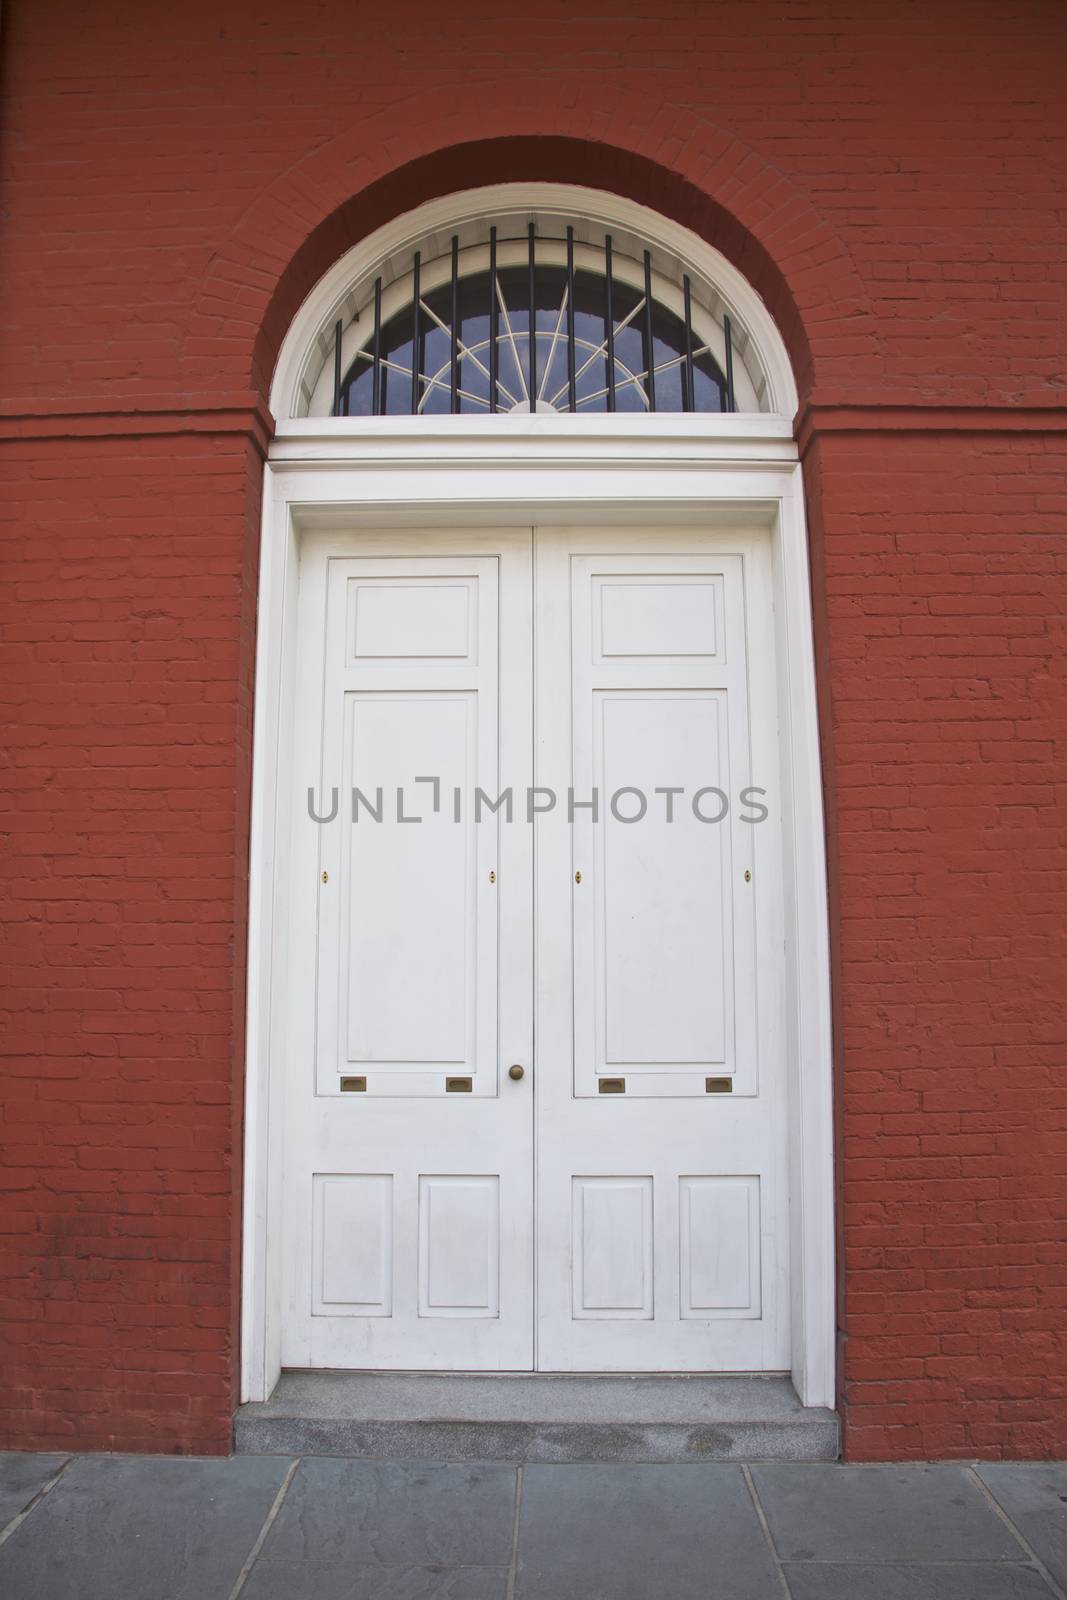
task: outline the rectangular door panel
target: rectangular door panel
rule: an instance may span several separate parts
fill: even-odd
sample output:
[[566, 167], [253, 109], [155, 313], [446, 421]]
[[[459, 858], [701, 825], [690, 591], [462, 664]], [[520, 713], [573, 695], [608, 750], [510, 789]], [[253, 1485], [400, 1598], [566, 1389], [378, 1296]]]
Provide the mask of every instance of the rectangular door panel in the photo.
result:
[[[591, 946], [596, 970], [593, 1056], [598, 1074], [687, 1067], [722, 1071], [727, 1059], [727, 1034], [734, 1031], [726, 997], [732, 992], [728, 860], [723, 829], [701, 823], [677, 790], [694, 796], [710, 778], [727, 790], [730, 780], [723, 750], [725, 705], [721, 692], [660, 692], [597, 691], [593, 699], [594, 733], [593, 780], [608, 801], [595, 839], [591, 880], [574, 897], [577, 950]], [[668, 822], [665, 801], [674, 794]], [[664, 810], [662, 824], [653, 808]]]
[[496, 1317], [499, 1313], [499, 1176], [436, 1176], [420, 1177], [420, 1290], [419, 1317]]
[[337, 784], [337, 819], [319, 828], [317, 1080], [319, 1094], [341, 1093], [341, 1078], [362, 1077], [366, 1095], [445, 1095], [449, 1078], [471, 1077], [471, 1094], [495, 1094], [498, 981], [497, 819], [487, 812], [479, 823], [471, 802], [477, 785], [494, 794], [500, 770], [497, 560], [472, 559], [454, 576], [441, 560], [396, 557], [390, 560], [333, 557], [327, 565], [325, 641], [328, 672], [322, 709], [321, 806], [327, 808]]
[[651, 1318], [654, 1313], [654, 1254], [652, 1200], [652, 1179], [646, 1176], [627, 1177], [574, 1177], [572, 1197], [573, 1248], [573, 1315], [575, 1319]]
[[393, 1265], [392, 1255], [393, 1181], [391, 1174], [315, 1174], [313, 1178], [314, 1200], [313, 1258], [314, 1264], [313, 1313], [320, 1315], [390, 1316], [391, 1312]]
[[679, 1206], [681, 1314], [684, 1319], [717, 1316], [758, 1317], [760, 1313], [760, 1277], [759, 1176], [683, 1176], [680, 1180]]
[[[467, 830], [432, 812], [416, 824], [398, 824], [394, 816], [377, 827], [366, 823], [353, 829], [339, 889], [348, 906], [341, 957], [342, 1003], [347, 1024], [344, 1068], [382, 1064], [416, 1070], [446, 1064], [456, 1071], [473, 1069], [477, 942], [475, 862]], [[415, 749], [448, 790], [471, 783], [477, 714], [474, 696], [405, 696], [352, 698], [349, 748], [343, 768], [357, 785], [378, 777], [390, 798], [411, 781], [409, 752]]]
[[[777, 742], [769, 549], [759, 534], [713, 535], [693, 530], [536, 530], [537, 591], [536, 782], [570, 798], [537, 822], [538, 1250], [538, 1365], [547, 1370], [782, 1371], [789, 1367], [782, 1004], [782, 922], [775, 786]], [[766, 789], [770, 820], [762, 827], [743, 820], [742, 789]]]
[[661, 556], [571, 555], [569, 563], [571, 684], [570, 774], [574, 797], [572, 914], [574, 959], [575, 1092], [580, 1096], [598, 1094], [600, 1077], [625, 1075], [627, 1094], [704, 1095], [706, 1076], [729, 1077], [733, 1093], [753, 1093], [757, 1060], [753, 895], [740, 895], [736, 868], [755, 841], [742, 819], [738, 792], [751, 781], [747, 666], [741, 558], [735, 554], [674, 556], [668, 548]]

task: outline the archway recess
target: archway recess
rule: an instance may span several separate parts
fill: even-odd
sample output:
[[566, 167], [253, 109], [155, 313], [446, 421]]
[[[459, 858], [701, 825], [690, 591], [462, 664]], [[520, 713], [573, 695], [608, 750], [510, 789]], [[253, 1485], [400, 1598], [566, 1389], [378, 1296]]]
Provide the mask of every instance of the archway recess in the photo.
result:
[[[763, 1003], [750, 996], [751, 1041], [731, 1104], [739, 1110], [763, 1068], [778, 1085], [757, 1162], [709, 1168], [713, 1187], [725, 1173], [743, 1202], [764, 1254], [745, 1256], [775, 1315], [724, 1316], [755, 1325], [760, 1358], [750, 1363], [736, 1328], [724, 1331], [722, 1371], [789, 1369], [805, 1405], [834, 1403], [834, 1276], [829, 971], [822, 804], [803, 485], [793, 429], [798, 390], [783, 335], [758, 292], [726, 258], [687, 228], [615, 193], [532, 180], [446, 194], [388, 221], [345, 252], [306, 295], [281, 343], [270, 396], [277, 429], [265, 467], [259, 589], [249, 926], [242, 1396], [265, 1399], [283, 1366], [322, 1365], [301, 1355], [306, 1330], [346, 1315], [291, 1270], [325, 1258], [306, 1244], [334, 1155], [288, 1161], [286, 1139], [317, 1116], [331, 1129], [394, 1092], [366, 1071], [307, 1070], [319, 1038], [315, 994], [335, 995], [332, 977], [316, 988], [318, 886], [347, 882], [301, 826], [308, 774], [318, 772], [321, 638], [348, 639], [349, 622], [322, 625], [315, 587], [330, 564], [372, 551], [376, 603], [406, 562], [440, 563], [448, 549], [468, 563], [473, 546], [498, 552], [478, 569], [491, 588], [497, 558], [519, 551], [524, 575], [510, 602], [519, 625], [477, 645], [448, 643], [443, 654], [494, 664], [507, 643], [529, 672], [569, 660], [567, 643], [537, 630], [576, 603], [563, 580], [562, 550], [587, 563], [598, 553], [624, 577], [733, 595], [728, 625], [721, 597], [704, 616], [696, 645], [672, 651], [684, 695], [718, 628], [733, 629], [730, 662], [763, 674], [760, 715], [737, 714], [772, 781], [779, 823], [765, 837], [764, 872], [745, 870], [735, 893], [750, 895], [743, 972], [770, 971]], [[349, 1348], [341, 1364], [397, 1366], [382, 1299], [371, 1362]], [[569, 691], [540, 679], [517, 719], [570, 706]], [[524, 867], [511, 873], [484, 873], [502, 904], [507, 884], [528, 883], [531, 928], [545, 899]], [[725, 1076], [704, 1070], [671, 1093], [724, 1094]], [[495, 1078], [452, 1076], [478, 1102], [496, 1102]], [[354, 652], [387, 664], [399, 653], [392, 634]], [[531, 980], [523, 990], [532, 1006], [564, 990]], [[604, 381], [580, 388], [578, 365], [600, 362]], [[535, 775], [543, 743], [523, 735], [518, 742]], [[493, 373], [497, 342], [511, 344], [512, 370]], [[688, 1324], [676, 1287], [656, 1302]], [[441, 347], [436, 357], [419, 346], [420, 317]], [[422, 640], [404, 684], [421, 682]], [[703, 1167], [675, 1170], [673, 1194]], [[502, 328], [478, 327], [497, 304]], [[497, 615], [473, 600], [464, 616]], [[515, 728], [493, 711], [481, 725]], [[284, 1187], [299, 1170], [297, 1206]], [[553, 570], [553, 594], [533, 588]], [[505, 966], [532, 975], [533, 961]], [[359, 1101], [334, 1101], [348, 1086]], [[662, 1259], [680, 1261], [676, 1240]]]

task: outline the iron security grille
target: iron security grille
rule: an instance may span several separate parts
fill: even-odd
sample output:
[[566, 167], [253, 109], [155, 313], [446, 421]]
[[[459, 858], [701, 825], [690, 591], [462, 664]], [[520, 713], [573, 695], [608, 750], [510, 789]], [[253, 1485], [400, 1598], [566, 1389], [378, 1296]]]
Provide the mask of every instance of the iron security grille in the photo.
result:
[[681, 314], [655, 295], [651, 253], [646, 249], [640, 262], [627, 258], [622, 272], [609, 234], [600, 246], [576, 245], [572, 226], [563, 235], [539, 235], [532, 221], [523, 236], [490, 229], [488, 243], [462, 251], [456, 234], [446, 255], [417, 251], [401, 283], [402, 299], [383, 320], [383, 277], [375, 278], [371, 299], [355, 320], [361, 324], [357, 352], [342, 357], [343, 322], [335, 324], [332, 416], [550, 412], [735, 412], [732, 333], [729, 315], [722, 315], [724, 367], [694, 330], [692, 287], [688, 275], [682, 277]]

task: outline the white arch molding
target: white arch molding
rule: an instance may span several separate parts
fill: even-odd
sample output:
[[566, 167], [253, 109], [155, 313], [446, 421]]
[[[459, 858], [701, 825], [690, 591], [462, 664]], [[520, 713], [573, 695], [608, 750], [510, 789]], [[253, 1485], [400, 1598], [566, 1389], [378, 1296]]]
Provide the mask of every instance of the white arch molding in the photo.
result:
[[[283, 343], [270, 395], [277, 428], [265, 468], [260, 563], [250, 861], [241, 1354], [241, 1399], [267, 1399], [280, 1373], [283, 1080], [287, 966], [286, 873], [296, 659], [295, 619], [301, 540], [311, 530], [653, 524], [764, 532], [772, 545], [787, 967], [783, 1026], [786, 1055], [792, 1377], [806, 1405], [835, 1404], [835, 1330], [830, 991], [824, 836], [806, 528], [800, 466], [792, 429], [798, 394], [783, 340], [763, 302], [738, 271], [688, 230], [618, 196], [558, 184], [488, 186], [437, 199], [386, 225], [343, 256], [308, 295]], [[424, 242], [500, 216], [574, 218], [656, 251], [657, 272], [689, 272], [700, 283], [705, 306], [726, 311], [742, 334], [745, 362], [760, 409], [730, 413], [505, 414], [347, 418], [307, 415], [307, 403], [338, 317], [368, 279]]]

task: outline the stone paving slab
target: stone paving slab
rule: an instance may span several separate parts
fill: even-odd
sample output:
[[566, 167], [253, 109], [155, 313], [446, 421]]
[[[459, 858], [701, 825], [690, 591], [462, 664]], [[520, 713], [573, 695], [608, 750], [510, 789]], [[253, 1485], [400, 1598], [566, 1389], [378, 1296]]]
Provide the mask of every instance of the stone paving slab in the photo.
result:
[[791, 1600], [1052, 1600], [1053, 1594], [1036, 1568], [1000, 1564], [995, 1566], [957, 1565], [925, 1565], [877, 1566], [859, 1563], [828, 1564], [812, 1563], [801, 1566], [786, 1564], [783, 1569]]
[[25, 1452], [8, 1452], [0, 1454], [0, 1530], [25, 1509], [37, 1494], [53, 1479], [69, 1459], [67, 1455]]
[[516, 1468], [494, 1465], [383, 1463], [321, 1458], [302, 1461], [262, 1550], [263, 1557], [274, 1560], [330, 1560], [354, 1563], [501, 1566], [510, 1562], [516, 1490]]
[[16, 1454], [0, 1458], [0, 1594], [3, 1600], [735, 1600], [1067, 1600], [1067, 1464], [841, 1466], [820, 1464], [580, 1464], [424, 1463], [242, 1455], [226, 1459]]
[[1067, 1592], [1067, 1462], [1053, 1463], [1010, 1463], [980, 1464], [975, 1469], [998, 1503], [1057, 1583]]
[[345, 1563], [296, 1563], [261, 1560], [256, 1563], [239, 1600], [507, 1600], [509, 1569], [428, 1567], [424, 1566], [351, 1566]]
[[782, 1600], [778, 1576], [742, 1473], [730, 1465], [540, 1465], [525, 1469], [519, 1526], [516, 1600], [688, 1600]]
[[750, 1469], [776, 1546], [783, 1562], [812, 1560], [870, 1562], [987, 1561], [1018, 1562], [1026, 1558], [1019, 1542], [999, 1517], [965, 1467], [953, 1464], [864, 1466], [759, 1464]]
[[0, 1594], [7, 1600], [227, 1600], [285, 1477], [288, 1464], [274, 1457], [211, 1459], [95, 1455], [76, 1458], [54, 1488], [0, 1546]]

